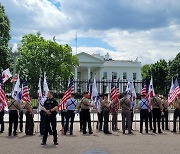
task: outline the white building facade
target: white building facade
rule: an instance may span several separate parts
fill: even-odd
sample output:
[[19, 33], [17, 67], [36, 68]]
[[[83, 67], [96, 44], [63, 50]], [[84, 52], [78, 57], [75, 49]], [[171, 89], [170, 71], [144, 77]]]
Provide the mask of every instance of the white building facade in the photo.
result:
[[[115, 81], [119, 79], [120, 79], [121, 82], [125, 82], [125, 83], [129, 80], [133, 80], [135, 82], [140, 82], [142, 81], [141, 72], [142, 65], [141, 64], [137, 59], [135, 61], [123, 60], [113, 60], [109, 58], [109, 54], [106, 54], [103, 58], [103, 56], [97, 54], [93, 54], [91, 55], [84, 52], [82, 52], [78, 54], [77, 55], [79, 59], [79, 66], [75, 68], [74, 72], [74, 76], [76, 81], [80, 81], [92, 79], [96, 74], [96, 79], [99, 80], [108, 81], [112, 81], [112, 79]], [[120, 85], [120, 90], [121, 92], [125, 90], [127, 84], [122, 84], [124, 85]], [[140, 83], [136, 89], [138, 93], [141, 91], [141, 85]], [[99, 88], [99, 92], [102, 93], [102, 84], [97, 87]], [[78, 85], [75, 85], [75, 93], [78, 89]], [[112, 85], [104, 85], [109, 87]]]

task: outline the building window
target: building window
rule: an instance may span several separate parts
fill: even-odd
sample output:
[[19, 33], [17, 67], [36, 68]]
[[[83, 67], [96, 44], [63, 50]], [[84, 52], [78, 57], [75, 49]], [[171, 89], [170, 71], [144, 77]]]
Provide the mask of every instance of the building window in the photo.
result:
[[103, 72], [103, 78], [106, 79], [107, 79], [107, 72]]
[[137, 73], [133, 73], [133, 80], [136, 80], [137, 78]]
[[123, 80], [127, 80], [127, 73], [125, 71], [123, 74]]
[[117, 72], [112, 72], [112, 79], [117, 79]]

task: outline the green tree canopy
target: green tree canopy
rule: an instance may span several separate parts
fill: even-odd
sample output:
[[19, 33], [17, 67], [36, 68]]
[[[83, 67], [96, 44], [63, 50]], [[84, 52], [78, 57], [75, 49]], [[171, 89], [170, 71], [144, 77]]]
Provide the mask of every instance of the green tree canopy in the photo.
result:
[[10, 59], [8, 46], [8, 42], [10, 39], [10, 23], [8, 18], [5, 12], [5, 10], [1, 3], [0, 4], [0, 70], [3, 69], [7, 69], [5, 68], [9, 67]]
[[74, 66], [78, 65], [78, 57], [72, 54], [72, 50], [70, 46], [68, 45], [61, 45], [54, 41], [44, 39], [40, 34], [40, 33], [35, 34], [37, 35], [31, 34], [25, 35], [22, 40], [22, 47], [20, 51], [21, 55], [19, 59], [18, 60], [18, 69], [21, 73], [20, 72], [21, 76], [23, 76], [27, 75], [28, 80], [31, 86], [31, 92], [34, 94], [38, 93], [37, 92], [37, 86], [40, 73], [41, 70], [41, 73], [46, 72], [48, 83], [49, 88], [53, 89], [54, 90], [59, 90], [61, 80], [68, 80], [68, 79], [72, 74], [73, 76], [72, 71], [74, 67]]

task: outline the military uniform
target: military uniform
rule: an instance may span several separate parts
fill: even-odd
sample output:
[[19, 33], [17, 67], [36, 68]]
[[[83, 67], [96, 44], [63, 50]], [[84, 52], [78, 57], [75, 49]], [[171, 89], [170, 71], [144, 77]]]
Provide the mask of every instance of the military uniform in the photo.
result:
[[108, 100], [103, 100], [102, 104], [102, 108], [104, 121], [104, 125], [103, 132], [106, 134], [110, 134], [108, 127], [109, 117], [110, 108], [110, 104]]
[[50, 111], [51, 113], [50, 115], [46, 113], [45, 114], [45, 129], [42, 143], [43, 143], [42, 145], [46, 144], [48, 133], [50, 125], [51, 122], [51, 124], [53, 133], [54, 143], [55, 144], [57, 145], [57, 132], [56, 128], [57, 124], [56, 119], [57, 112], [56, 111], [52, 111], [50, 110], [58, 106], [58, 102], [53, 98], [48, 98], [44, 103], [44, 107], [45, 109]]
[[143, 98], [139, 101], [138, 106], [140, 110], [140, 133], [142, 133], [143, 129], [143, 122], [145, 119], [145, 129], [147, 134], [148, 132], [148, 100], [144, 98]]
[[125, 120], [127, 120], [128, 132], [129, 134], [133, 133], [131, 131], [131, 113], [130, 109], [131, 105], [131, 102], [128, 98], [124, 97], [120, 100], [120, 105], [122, 109], [122, 124], [123, 134], [125, 134]]
[[86, 125], [88, 121], [88, 125], [89, 133], [90, 134], [94, 133], [92, 131], [91, 122], [90, 111], [90, 107], [91, 105], [89, 101], [86, 97], [84, 97], [82, 98], [81, 107], [82, 116], [83, 126], [83, 134], [87, 134], [86, 129]]
[[117, 125], [117, 120], [119, 105], [119, 101], [120, 100], [117, 99], [113, 100], [113, 102], [110, 107], [110, 111], [112, 115], [112, 130], [114, 131], [118, 130]]
[[11, 136], [12, 132], [12, 124], [14, 124], [14, 128], [13, 135], [16, 136], [17, 134], [18, 120], [18, 110], [20, 110], [20, 106], [19, 102], [13, 99], [9, 102], [8, 101], [9, 115], [9, 136]]
[[178, 99], [174, 102], [175, 108], [174, 112], [173, 125], [173, 132], [176, 132], [176, 121], [179, 116], [179, 132], [180, 130], [180, 98]]
[[3, 133], [4, 129], [4, 107], [1, 101], [0, 104], [0, 133]]
[[33, 135], [34, 128], [34, 124], [33, 115], [34, 117], [33, 112], [33, 108], [31, 103], [27, 103], [26, 101], [25, 106], [26, 112], [25, 113], [26, 117], [26, 121], [25, 130], [26, 135]]
[[163, 111], [164, 113], [162, 116], [162, 128], [164, 131], [164, 122], [165, 124], [165, 130], [169, 130], [168, 127], [168, 101], [166, 100], [162, 100]]
[[160, 128], [160, 122], [161, 116], [161, 112], [163, 109], [161, 101], [162, 100], [158, 97], [152, 97], [151, 100], [151, 102], [150, 102], [153, 109], [153, 124], [154, 130], [153, 128], [153, 133], [156, 133], [156, 121], [158, 125], [158, 133], [162, 133], [161, 129]]

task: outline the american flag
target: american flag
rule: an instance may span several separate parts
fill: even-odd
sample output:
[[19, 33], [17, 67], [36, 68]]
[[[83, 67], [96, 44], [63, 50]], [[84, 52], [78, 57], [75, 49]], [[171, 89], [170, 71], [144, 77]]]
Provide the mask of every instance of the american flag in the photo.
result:
[[113, 80], [112, 79], [111, 88], [111, 92], [110, 97], [111, 101], [117, 98], [117, 88]]
[[9, 68], [7, 69], [2, 72], [3, 82], [4, 84], [11, 76], [12, 78], [12, 74], [10, 72]]
[[142, 95], [147, 95], [147, 88], [145, 84], [141, 92]]
[[74, 93], [74, 79], [72, 78], [69, 83], [66, 91], [65, 92], [63, 97], [61, 101], [59, 106], [59, 110], [61, 110], [66, 109], [65, 105], [67, 100], [70, 98], [72, 93]]
[[1, 77], [0, 78], [0, 103], [2, 103], [1, 107], [0, 105], [0, 110], [2, 110], [7, 106], [8, 100], [4, 91], [2, 87], [3, 83], [3, 81]]
[[169, 97], [168, 98], [169, 105], [170, 105], [174, 102], [178, 95], [179, 93], [180, 95], [180, 89], [177, 78], [174, 83], [174, 85], [171, 93]]
[[23, 84], [22, 98], [23, 101], [28, 103], [32, 102], [30, 100], [29, 88], [28, 88], [26, 79], [24, 79]]

